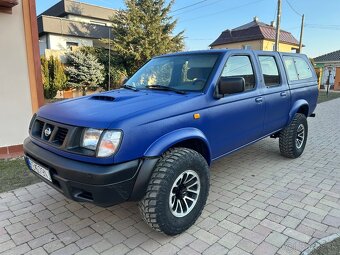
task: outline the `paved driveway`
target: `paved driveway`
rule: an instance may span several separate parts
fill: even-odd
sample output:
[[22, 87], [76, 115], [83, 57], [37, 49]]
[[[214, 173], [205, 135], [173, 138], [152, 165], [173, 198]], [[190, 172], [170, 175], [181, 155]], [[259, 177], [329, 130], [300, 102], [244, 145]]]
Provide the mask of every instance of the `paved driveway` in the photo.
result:
[[15, 190], [11, 192], [0, 194], [0, 253], [7, 254], [114, 254], [191, 254], [257, 254], [261, 255], [272, 254], [298, 254], [319, 238], [338, 232], [340, 228], [340, 99], [318, 105], [317, 118], [309, 119], [310, 135], [305, 152], [301, 158], [294, 160], [285, 159], [279, 155], [278, 140], [266, 139], [262, 141], [214, 163], [211, 169], [211, 190], [205, 210], [195, 225], [182, 235], [171, 238], [151, 230], [141, 219], [135, 203], [127, 203], [106, 209], [87, 204], [76, 203], [68, 200], [48, 186], [42, 183]]

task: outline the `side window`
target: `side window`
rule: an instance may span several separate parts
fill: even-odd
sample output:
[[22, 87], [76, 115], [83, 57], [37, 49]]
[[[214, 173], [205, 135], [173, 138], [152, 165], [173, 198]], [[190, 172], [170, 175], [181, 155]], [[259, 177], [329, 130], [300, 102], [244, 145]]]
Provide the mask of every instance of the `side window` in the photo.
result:
[[285, 66], [289, 81], [295, 81], [299, 79], [298, 76], [295, 66], [293, 57], [289, 57], [285, 56], [283, 57]]
[[313, 76], [309, 66], [303, 58], [297, 57], [295, 59], [294, 57], [296, 67], [298, 74], [299, 80], [312, 78]]
[[227, 61], [222, 73], [221, 77], [243, 77], [245, 80], [245, 90], [251, 90], [256, 87], [255, 86], [255, 77], [252, 66], [250, 58], [247, 56], [231, 56]]
[[272, 56], [259, 56], [259, 59], [265, 84], [267, 87], [274, 86], [280, 85], [280, 77], [278, 69], [277, 64], [274, 57]]

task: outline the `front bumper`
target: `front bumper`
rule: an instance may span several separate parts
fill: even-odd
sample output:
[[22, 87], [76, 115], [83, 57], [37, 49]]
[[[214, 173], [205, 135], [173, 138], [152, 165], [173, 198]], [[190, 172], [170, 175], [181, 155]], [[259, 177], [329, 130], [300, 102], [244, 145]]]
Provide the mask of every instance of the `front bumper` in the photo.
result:
[[[98, 165], [81, 162], [62, 157], [46, 150], [33, 143], [29, 137], [24, 142], [24, 148], [25, 156], [30, 158], [36, 162], [49, 170], [51, 176], [52, 182], [49, 181], [32, 171], [37, 176], [70, 199], [81, 202], [91, 202], [97, 205], [106, 207], [129, 200], [131, 196], [134, 197], [133, 193], [140, 193], [140, 188], [145, 191], [148, 180], [145, 176], [146, 172], [151, 173], [152, 169], [143, 170], [143, 159], [139, 159], [115, 165]], [[147, 164], [149, 168], [154, 166], [157, 160], [152, 160], [153, 164]], [[135, 183], [139, 185], [138, 190], [136, 190]], [[141, 176], [143, 176], [142, 180], [142, 185], [140, 185]], [[143, 174], [138, 174], [142, 168]]]

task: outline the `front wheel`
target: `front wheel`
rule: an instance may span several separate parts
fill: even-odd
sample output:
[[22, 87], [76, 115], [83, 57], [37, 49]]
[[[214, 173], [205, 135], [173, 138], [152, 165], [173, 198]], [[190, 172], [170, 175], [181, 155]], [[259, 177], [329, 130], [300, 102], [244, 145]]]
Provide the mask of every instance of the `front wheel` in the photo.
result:
[[163, 232], [168, 235], [176, 235], [181, 233], [194, 224], [197, 219], [201, 214], [206, 202], [209, 190], [209, 179], [210, 179], [208, 166], [206, 161], [201, 154], [193, 150], [185, 148], [175, 148], [166, 152], [157, 163], [150, 180], [145, 196], [139, 203], [140, 211], [145, 222], [155, 230]]
[[308, 126], [306, 116], [300, 113], [296, 113], [292, 121], [289, 126], [288, 126], [280, 132], [279, 141], [280, 153], [284, 156], [290, 158], [296, 158], [300, 156], [303, 152], [307, 141], [308, 130]]

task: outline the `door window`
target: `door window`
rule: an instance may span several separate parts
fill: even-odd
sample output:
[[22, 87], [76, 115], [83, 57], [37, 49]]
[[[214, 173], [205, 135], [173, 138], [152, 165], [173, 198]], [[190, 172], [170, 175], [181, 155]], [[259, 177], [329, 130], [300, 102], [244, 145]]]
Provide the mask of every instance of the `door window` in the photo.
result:
[[259, 59], [265, 84], [268, 87], [280, 85], [280, 77], [278, 69], [277, 64], [274, 57], [272, 56], [259, 56]]
[[309, 79], [313, 77], [312, 71], [307, 63], [304, 58], [298, 57], [291, 57], [285, 56], [283, 57], [286, 70], [288, 75], [289, 81], [293, 81], [300, 80]]
[[289, 57], [285, 56], [284, 58], [284, 62], [289, 81], [294, 81], [298, 80], [298, 75], [295, 66], [294, 62], [294, 58], [293, 57]]
[[312, 73], [309, 66], [303, 58], [297, 57], [298, 58], [294, 58], [296, 67], [298, 74], [299, 80], [313, 78]]
[[244, 78], [245, 82], [245, 91], [254, 89], [255, 87], [255, 77], [252, 66], [249, 56], [242, 56], [236, 55], [238, 56], [232, 56], [228, 59], [224, 68], [221, 76], [224, 77], [240, 77]]

